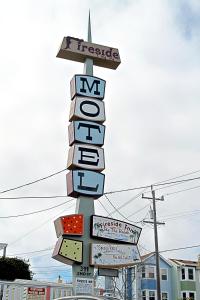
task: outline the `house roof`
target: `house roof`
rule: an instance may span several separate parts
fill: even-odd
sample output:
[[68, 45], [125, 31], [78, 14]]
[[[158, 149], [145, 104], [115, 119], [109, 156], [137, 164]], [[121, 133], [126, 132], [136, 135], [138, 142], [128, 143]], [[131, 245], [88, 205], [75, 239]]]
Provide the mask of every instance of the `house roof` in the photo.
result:
[[[145, 255], [141, 256], [141, 260], [142, 262], [151, 257], [155, 255], [155, 252], [151, 252]], [[164, 258], [163, 256], [159, 255], [160, 259], [161, 259], [170, 266], [172, 266], [171, 262]]]
[[66, 283], [49, 282], [45, 281], [33, 280], [16, 279], [12, 282], [12, 284], [16, 284], [30, 286], [52, 286], [57, 287], [72, 288], [72, 284]]
[[198, 265], [198, 261], [185, 260], [177, 259], [169, 259], [170, 261], [174, 263], [178, 266], [190, 266], [197, 267]]
[[148, 258], [152, 256], [155, 252], [151, 252], [147, 254], [146, 254], [142, 256], [141, 257], [142, 262], [143, 261]]

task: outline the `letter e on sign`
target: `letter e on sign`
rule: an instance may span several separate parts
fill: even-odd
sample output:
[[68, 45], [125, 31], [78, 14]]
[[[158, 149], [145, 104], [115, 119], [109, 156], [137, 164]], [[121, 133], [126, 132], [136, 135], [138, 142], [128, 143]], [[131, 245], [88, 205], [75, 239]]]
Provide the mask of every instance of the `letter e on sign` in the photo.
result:
[[105, 166], [104, 157], [104, 149], [98, 147], [85, 144], [79, 145], [81, 144], [74, 144], [70, 149], [68, 155], [68, 159], [67, 168], [70, 169], [79, 168], [83, 168], [96, 171], [100, 171], [104, 170]]
[[95, 98], [101, 100], [104, 98], [105, 92], [105, 80], [101, 79], [97, 77], [85, 75], [75, 75], [72, 79], [70, 83], [71, 97], [72, 100], [75, 96], [82, 96], [86, 97]]

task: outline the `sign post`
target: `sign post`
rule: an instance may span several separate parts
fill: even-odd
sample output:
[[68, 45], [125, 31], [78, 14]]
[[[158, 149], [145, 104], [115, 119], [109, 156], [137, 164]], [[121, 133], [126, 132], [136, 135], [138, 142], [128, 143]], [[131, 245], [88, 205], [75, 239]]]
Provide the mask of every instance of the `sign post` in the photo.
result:
[[[90, 255], [89, 257], [90, 249], [90, 220], [91, 216], [95, 213], [94, 204], [94, 199], [91, 199], [91, 197], [79, 196], [76, 203], [76, 214], [84, 214], [84, 228], [86, 229], [82, 237], [83, 245], [83, 261], [81, 265], [75, 264], [72, 267], [73, 282], [74, 294], [90, 294], [90, 295], [94, 294], [94, 266], [90, 266]], [[93, 58], [86, 58], [84, 65], [84, 74], [89, 76], [93, 76]], [[89, 14], [88, 31], [88, 42], [91, 43], [92, 41], [90, 17]]]
[[103, 79], [93, 76], [93, 65], [104, 67], [112, 69], [116, 69], [121, 62], [118, 49], [113, 48], [92, 43], [90, 16], [89, 14], [88, 31], [88, 37], [87, 41], [69, 36], [64, 38], [59, 51], [57, 57], [84, 63], [84, 74], [75, 74], [70, 83], [71, 101], [69, 120], [71, 122], [68, 128], [69, 134], [69, 147], [67, 167], [70, 170], [66, 177], [67, 183], [67, 195], [76, 198], [76, 210], [74, 215], [63, 216], [57, 219], [54, 223], [58, 239], [52, 257], [61, 262], [72, 265], [73, 283], [74, 295], [93, 295], [94, 291], [94, 268], [104, 268], [105, 272], [99, 273], [117, 276], [116, 270], [121, 267], [133, 265], [140, 261], [140, 256], [138, 251], [137, 244], [142, 229], [134, 225], [117, 220], [100, 216], [95, 216], [94, 201], [103, 195], [105, 175], [101, 173], [105, 167], [104, 150], [101, 148], [104, 143], [105, 127], [103, 124], [105, 120], [105, 107], [104, 103], [105, 87], [106, 83]]

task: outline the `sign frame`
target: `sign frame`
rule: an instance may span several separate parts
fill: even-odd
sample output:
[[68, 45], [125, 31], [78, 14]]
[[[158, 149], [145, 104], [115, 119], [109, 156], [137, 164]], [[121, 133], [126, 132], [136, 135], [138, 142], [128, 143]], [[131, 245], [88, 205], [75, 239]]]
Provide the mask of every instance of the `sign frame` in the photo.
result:
[[[68, 154], [67, 168], [68, 170], [81, 169], [85, 169], [93, 171], [101, 172], [105, 169], [105, 165], [104, 148], [93, 145], [83, 144], [75, 144], [69, 149]], [[94, 154], [90, 154], [90, 152], [92, 153]]]
[[[79, 97], [79, 96], [74, 98], [71, 102], [69, 116], [69, 122], [73, 121], [82, 120], [96, 122], [101, 124], [105, 122], [106, 121], [105, 108], [105, 102], [97, 99], [86, 97]], [[89, 106], [93, 106], [93, 109], [96, 109], [96, 111], [92, 112], [91, 109], [88, 109]], [[86, 110], [82, 109], [86, 106]]]
[[[75, 74], [71, 80], [70, 83], [70, 88], [71, 100], [74, 101], [72, 100], [76, 97], [86, 97], [96, 99], [102, 101], [104, 100], [105, 94], [106, 80], [103, 79], [98, 77], [84, 74]], [[94, 80], [93, 81], [90, 93], [89, 95], [85, 92], [81, 91], [79, 84], [80, 78], [85, 79], [84, 81], [86, 81], [87, 83], [86, 85], [90, 91], [90, 88], [88, 83], [88, 79], [90, 81]], [[98, 91], [98, 87], [96, 93], [97, 91], [99, 95], [95, 95], [95, 91], [93, 96], [91, 92], [95, 81], [96, 82], [98, 83], [99, 80], [100, 87], [100, 91]]]
[[[124, 222], [120, 220], [107, 217], [96, 215], [92, 215], [91, 218], [90, 229], [91, 237], [97, 239], [108, 241], [117, 242], [125, 244], [130, 244], [137, 245], [138, 242], [142, 231], [142, 228], [130, 223]], [[110, 222], [116, 222], [122, 224], [124, 224], [131, 227], [128, 228], [134, 227], [140, 230], [140, 232], [137, 238], [137, 241], [135, 242], [119, 240], [119, 238], [113, 238], [98, 236], [94, 234], [93, 226], [94, 224], [94, 219], [95, 217], [103, 219], [110, 220]]]
[[[93, 278], [81, 277], [76, 277], [75, 284], [76, 295], [90, 295], [94, 293], [94, 280]], [[89, 292], [85, 293], [81, 292], [83, 291], [78, 292], [77, 289], [78, 291], [77, 286], [80, 290], [80, 286], [81, 281], [87, 281], [84, 283], [87, 284], [87, 288], [91, 289], [90, 290]], [[85, 290], [82, 286], [81, 289], [81, 290]], [[80, 282], [78, 282], [76, 281], [80, 281]], [[90, 287], [89, 285], [90, 283]], [[89, 282], [90, 281], [92, 282]]]
[[[91, 243], [90, 258], [90, 265], [100, 268], [119, 268], [131, 266], [135, 265], [141, 262], [141, 259], [139, 251], [137, 245], [127, 244], [120, 244], [114, 243], [116, 244], [108, 243], [109, 244], [103, 243]], [[110, 262], [105, 264], [93, 261], [95, 260], [94, 249], [93, 249], [96, 244], [96, 246], [105, 247], [118, 247], [122, 249], [123, 250], [128, 247], [133, 248], [131, 249], [135, 248], [137, 252], [138, 258], [138, 259], [134, 261], [135, 260], [130, 259], [129, 258], [130, 262], [124, 263], [115, 263], [111, 264]], [[118, 256], [118, 255], [122, 255], [121, 251], [118, 252], [121, 254], [114, 253], [111, 255], [116, 255], [117, 258], [114, 259], [120, 258]], [[100, 253], [99, 251], [98, 253], [99, 257], [102, 257], [103, 253], [102, 248]], [[108, 256], [109, 254], [107, 250], [105, 250], [105, 254]], [[115, 260], [111, 259], [109, 260], [112, 262]], [[107, 258], [104, 259], [107, 260]]]
[[[105, 46], [93, 43], [90, 41], [85, 41], [82, 39], [77, 38], [69, 36], [65, 37], [64, 37], [61, 45], [59, 50], [57, 54], [57, 57], [78, 62], [80, 62], [84, 63], [87, 57], [93, 60], [93, 64], [97, 66], [113, 69], [117, 69], [117, 68], [121, 62], [120, 56], [119, 54], [119, 50], [116, 48]], [[111, 54], [113, 51], [113, 54], [114, 58], [109, 57], [106, 55], [102, 55], [102, 53], [106, 54], [107, 51], [111, 51]], [[89, 49], [86, 52], [85, 49]], [[85, 51], [80, 51], [83, 49]]]
[[[78, 121], [73, 121], [69, 124], [68, 129], [68, 134], [69, 146], [71, 146], [76, 143], [86, 144], [91, 145], [102, 146], [104, 145], [105, 133], [105, 125], [95, 122], [83, 120], [76, 120]], [[87, 128], [86, 132], [82, 132], [79, 136], [78, 130], [79, 132], [81, 126]], [[94, 132], [93, 135], [91, 129], [95, 130], [95, 128], [98, 132], [99, 133], [95, 136]]]
[[[71, 197], [77, 198], [81, 195], [89, 197], [91, 199], [97, 199], [102, 196], [104, 192], [105, 178], [105, 174], [95, 171], [88, 170], [84, 169], [75, 169], [70, 171], [70, 172], [66, 174], [67, 190], [67, 195]], [[99, 181], [93, 183], [97, 185], [95, 186], [88, 186], [83, 183], [84, 187], [84, 190], [78, 190], [78, 186], [76, 186], [76, 183], [77, 177], [79, 173], [83, 175], [87, 175], [87, 173], [90, 177], [95, 176]], [[98, 191], [89, 191], [90, 188], [94, 189], [98, 188]], [[82, 177], [79, 178], [79, 183], [82, 184]], [[99, 189], [99, 184], [101, 184], [100, 188]]]
[[98, 276], [114, 277], [119, 277], [119, 270], [117, 269], [99, 268], [98, 269]]
[[[58, 239], [53, 251], [52, 258], [65, 264], [72, 265], [76, 263], [77, 264], [82, 264], [83, 260], [83, 241], [82, 241], [78, 239], [69, 238], [64, 236], [60, 236]], [[66, 257], [61, 254], [60, 255], [60, 251], [63, 245], [65, 239], [66, 240], [67, 240], [75, 242], [81, 243], [81, 254], [82, 260], [79, 262], [70, 258]]]

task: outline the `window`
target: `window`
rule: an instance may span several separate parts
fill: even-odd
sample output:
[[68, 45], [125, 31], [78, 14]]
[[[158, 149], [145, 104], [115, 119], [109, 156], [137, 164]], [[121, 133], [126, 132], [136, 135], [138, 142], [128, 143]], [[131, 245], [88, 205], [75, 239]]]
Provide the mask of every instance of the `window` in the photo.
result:
[[64, 297], [67, 296], [67, 291], [65, 290], [64, 289], [62, 297], [63, 295]]
[[185, 269], [183, 267], [181, 270], [181, 279], [184, 280], [185, 280]]
[[67, 290], [67, 296], [71, 296], [72, 295], [72, 291], [71, 290]]
[[148, 269], [149, 273], [149, 278], [155, 278], [154, 271], [154, 267], [149, 267], [149, 271]]
[[161, 280], [168, 280], [167, 275], [167, 269], [161, 269]]
[[192, 268], [188, 268], [188, 279], [190, 280], [194, 280], [194, 269]]
[[195, 268], [191, 267], [184, 267], [186, 268], [182, 268], [181, 271], [181, 280], [193, 280], [191, 281], [195, 280]]
[[[142, 266], [142, 278], [145, 278], [146, 276], [145, 270], [145, 266]], [[144, 290], [144, 292], [145, 292], [145, 291]]]
[[160, 299], [164, 300], [168, 300], [168, 293], [166, 292], [162, 292], [162, 298]]
[[[143, 290], [142, 293], [142, 300], [156, 300], [156, 291], [147, 290]], [[166, 300], [168, 300], [167, 297]]]
[[182, 292], [181, 295], [182, 296], [181, 299], [184, 300], [196, 300], [195, 295], [195, 293], [194, 292], [190, 292], [186, 291], [188, 292]]
[[155, 291], [149, 291], [149, 300], [155, 300]]
[[189, 292], [189, 299], [191, 300], [195, 300], [195, 296], [193, 292]]
[[155, 277], [155, 267], [153, 266], [143, 266], [142, 269], [142, 278], [146, 278], [149, 279], [147, 278], [154, 279]]
[[186, 292], [183, 292], [182, 295], [182, 299], [185, 300], [186, 300]]
[[146, 291], [142, 291], [142, 300], [146, 300]]

